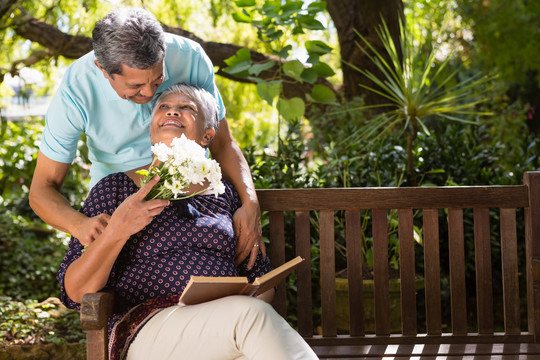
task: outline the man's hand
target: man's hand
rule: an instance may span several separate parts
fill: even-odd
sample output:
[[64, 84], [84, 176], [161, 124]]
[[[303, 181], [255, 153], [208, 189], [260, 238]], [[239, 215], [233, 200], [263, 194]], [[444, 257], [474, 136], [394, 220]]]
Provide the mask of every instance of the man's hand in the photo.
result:
[[233, 216], [233, 222], [235, 233], [238, 239], [237, 251], [235, 261], [238, 266], [249, 254], [248, 270], [252, 268], [256, 260], [259, 249], [265, 257], [266, 255], [266, 251], [264, 242], [262, 239], [262, 233], [260, 221], [260, 210], [257, 203], [246, 203], [235, 212]]
[[78, 239], [81, 244], [87, 246], [97, 238], [103, 231], [108, 224], [110, 217], [111, 216], [107, 214], [103, 213], [93, 217], [87, 217], [83, 218], [82, 222], [76, 227], [76, 231], [71, 235]]

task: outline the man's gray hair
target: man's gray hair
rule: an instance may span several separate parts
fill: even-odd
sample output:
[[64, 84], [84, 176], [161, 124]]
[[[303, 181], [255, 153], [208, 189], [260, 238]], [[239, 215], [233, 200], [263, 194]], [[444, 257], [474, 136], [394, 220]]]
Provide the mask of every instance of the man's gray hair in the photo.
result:
[[141, 8], [131, 7], [129, 8], [120, 8], [113, 11], [97, 22], [92, 33], [94, 52], [97, 60], [109, 75], [121, 74], [121, 63], [129, 67], [139, 69], [149, 69], [161, 63], [165, 56], [165, 42], [163, 29], [160, 24], [151, 13]]
[[171, 94], [184, 94], [196, 103], [199, 113], [202, 113], [205, 125], [205, 129], [214, 129], [217, 133], [219, 121], [218, 116], [218, 108], [216, 99], [211, 93], [204, 89], [194, 85], [190, 85], [183, 83], [179, 83], [171, 86], [158, 95], [154, 103], [152, 114], [152, 119], [155, 112], [165, 97]]

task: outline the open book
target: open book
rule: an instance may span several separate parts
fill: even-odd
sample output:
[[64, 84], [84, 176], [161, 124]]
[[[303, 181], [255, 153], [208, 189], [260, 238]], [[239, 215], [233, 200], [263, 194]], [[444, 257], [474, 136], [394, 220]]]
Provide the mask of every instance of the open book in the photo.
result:
[[256, 279], [251, 283], [249, 283], [247, 277], [218, 277], [192, 276], [184, 290], [179, 300], [179, 304], [188, 305], [192, 305], [213, 300], [230, 295], [241, 295], [256, 296], [265, 292], [271, 289], [284, 280], [304, 259], [299, 256]]

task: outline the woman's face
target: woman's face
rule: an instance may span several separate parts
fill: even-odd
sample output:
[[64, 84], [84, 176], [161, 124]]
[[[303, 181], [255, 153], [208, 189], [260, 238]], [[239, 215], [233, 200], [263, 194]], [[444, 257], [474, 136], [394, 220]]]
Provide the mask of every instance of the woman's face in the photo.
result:
[[205, 129], [203, 115], [199, 110], [196, 103], [187, 96], [183, 94], [170, 94], [162, 98], [157, 106], [152, 120], [150, 129], [151, 141], [155, 143], [161, 142], [169, 145], [175, 137], [179, 137], [183, 134], [189, 139], [195, 141], [203, 147], [209, 144], [215, 133], [214, 129]]

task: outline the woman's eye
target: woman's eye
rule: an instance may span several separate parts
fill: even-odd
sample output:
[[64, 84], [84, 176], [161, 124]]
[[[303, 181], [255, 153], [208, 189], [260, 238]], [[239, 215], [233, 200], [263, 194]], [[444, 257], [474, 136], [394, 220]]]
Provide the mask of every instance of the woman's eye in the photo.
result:
[[158, 107], [161, 109], [166, 109], [169, 107], [165, 104], [162, 104]]

